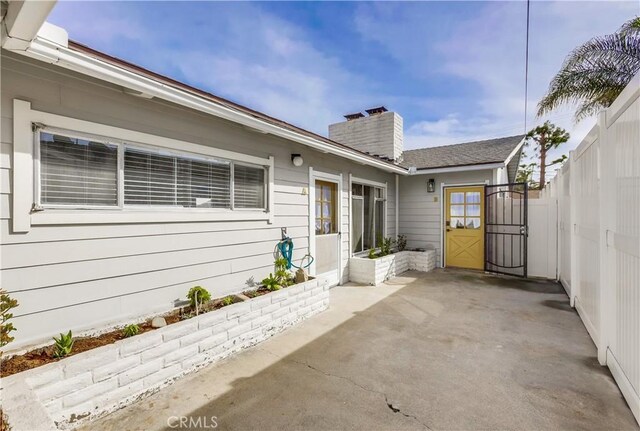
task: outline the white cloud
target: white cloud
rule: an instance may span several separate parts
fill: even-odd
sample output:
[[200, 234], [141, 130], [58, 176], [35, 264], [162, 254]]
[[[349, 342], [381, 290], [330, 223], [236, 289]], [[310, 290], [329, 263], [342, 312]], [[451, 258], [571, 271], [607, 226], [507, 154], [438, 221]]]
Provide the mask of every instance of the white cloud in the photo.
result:
[[353, 99], [365, 104], [374, 99], [366, 89], [370, 82], [366, 76], [357, 75], [344, 67], [339, 59], [323, 52], [314, 45], [312, 36], [294, 22], [267, 12], [259, 5], [247, 3], [218, 3], [184, 2], [173, 16], [166, 13], [168, 5], [161, 3], [152, 8], [143, 3], [70, 3], [62, 2], [54, 9], [53, 19], [68, 30], [73, 38], [110, 53], [117, 53], [149, 69], [173, 76], [216, 94], [321, 134], [326, 135], [330, 123], [343, 120], [341, 115], [353, 108]]
[[[426, 72], [424, 59], [428, 60], [432, 77], [440, 75], [458, 77], [472, 84], [477, 92], [469, 96], [465, 103], [439, 104], [427, 99], [423, 104], [430, 120], [408, 125], [405, 137], [406, 148], [414, 148], [524, 133], [524, 104], [525, 2], [490, 2], [481, 5], [480, 12], [471, 17], [445, 22], [450, 28], [443, 31], [437, 17], [428, 9], [416, 8], [404, 13], [395, 5], [361, 7], [356, 23], [365, 38], [373, 39], [400, 60], [403, 67]], [[588, 119], [575, 126], [573, 122], [573, 112], [569, 107], [541, 119], [534, 119], [536, 103], [544, 94], [549, 82], [570, 50], [592, 37], [614, 31], [626, 20], [638, 13], [638, 2], [531, 2], [531, 13], [529, 88], [527, 128], [548, 119], [570, 131], [572, 138], [566, 150], [575, 147], [594, 123], [595, 119]], [[412, 35], [414, 40], [426, 40], [434, 24], [439, 33], [449, 34], [435, 43], [434, 53], [426, 53], [428, 48], [419, 43], [407, 43], [407, 35]]]

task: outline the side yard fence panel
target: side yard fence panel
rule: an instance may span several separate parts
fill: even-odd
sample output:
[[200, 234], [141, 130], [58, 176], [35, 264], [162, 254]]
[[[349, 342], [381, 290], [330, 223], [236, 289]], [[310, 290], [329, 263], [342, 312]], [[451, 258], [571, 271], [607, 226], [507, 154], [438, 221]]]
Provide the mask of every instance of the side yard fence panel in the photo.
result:
[[[558, 279], [563, 285], [597, 347], [599, 362], [609, 368], [636, 418], [640, 424], [640, 74], [638, 74], [611, 106], [599, 115], [598, 122], [579, 146], [570, 155], [569, 159], [544, 191], [541, 199], [557, 204], [558, 218], [556, 229], [558, 241], [556, 268]], [[530, 216], [531, 223], [542, 222], [532, 218], [548, 218], [548, 214], [532, 212]]]

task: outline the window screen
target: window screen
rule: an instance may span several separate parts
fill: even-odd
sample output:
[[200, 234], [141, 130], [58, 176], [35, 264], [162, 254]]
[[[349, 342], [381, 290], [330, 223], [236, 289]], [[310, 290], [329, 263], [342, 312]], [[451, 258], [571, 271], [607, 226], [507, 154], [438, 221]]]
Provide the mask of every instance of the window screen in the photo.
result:
[[236, 164], [234, 164], [234, 208], [265, 208], [265, 172], [264, 168], [258, 167], [253, 167]]
[[124, 201], [126, 205], [176, 206], [176, 174], [175, 157], [153, 153], [135, 149], [127, 148], [125, 152], [124, 163]]
[[178, 204], [183, 207], [216, 208], [230, 208], [230, 163], [226, 162], [200, 161], [198, 160], [178, 159], [178, 173], [177, 177], [178, 185]]
[[124, 209], [128, 206], [145, 206], [181, 208], [265, 209], [267, 204], [266, 168], [258, 165], [247, 165], [206, 156], [143, 147], [126, 143], [110, 143], [108, 138], [103, 139], [87, 137], [78, 138], [79, 134], [40, 129], [37, 133], [40, 141], [39, 148], [40, 157], [38, 166], [40, 189], [39, 203], [46, 205], [65, 205], [69, 207], [102, 206], [112, 206]]
[[40, 131], [41, 203], [48, 204], [86, 206], [117, 206], [117, 146], [95, 141], [76, 138]]
[[221, 161], [193, 159], [185, 157], [158, 154], [153, 152], [138, 149], [126, 148], [125, 153], [124, 171], [125, 185], [125, 204], [136, 205], [149, 205], [210, 208], [230, 208], [230, 163]]

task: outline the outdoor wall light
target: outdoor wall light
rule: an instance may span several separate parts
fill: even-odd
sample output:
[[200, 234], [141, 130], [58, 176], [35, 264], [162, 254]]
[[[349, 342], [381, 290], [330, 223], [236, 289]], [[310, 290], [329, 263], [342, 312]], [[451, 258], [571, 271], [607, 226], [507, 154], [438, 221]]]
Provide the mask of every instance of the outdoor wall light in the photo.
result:
[[303, 165], [304, 161], [301, 155], [299, 154], [291, 154], [291, 159], [294, 166], [299, 167]]
[[432, 193], [435, 192], [435, 179], [431, 178], [432, 179], [428, 179], [427, 186], [427, 191], [428, 193]]

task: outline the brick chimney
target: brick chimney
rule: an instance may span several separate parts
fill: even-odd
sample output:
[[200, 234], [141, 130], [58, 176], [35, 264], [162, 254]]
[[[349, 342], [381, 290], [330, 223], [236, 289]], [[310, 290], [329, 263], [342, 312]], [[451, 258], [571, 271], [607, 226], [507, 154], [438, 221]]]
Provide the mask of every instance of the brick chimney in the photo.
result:
[[366, 110], [366, 117], [361, 112], [345, 115], [346, 121], [329, 125], [329, 138], [358, 150], [397, 161], [401, 158], [403, 150], [403, 118], [396, 113], [389, 111], [383, 106]]

